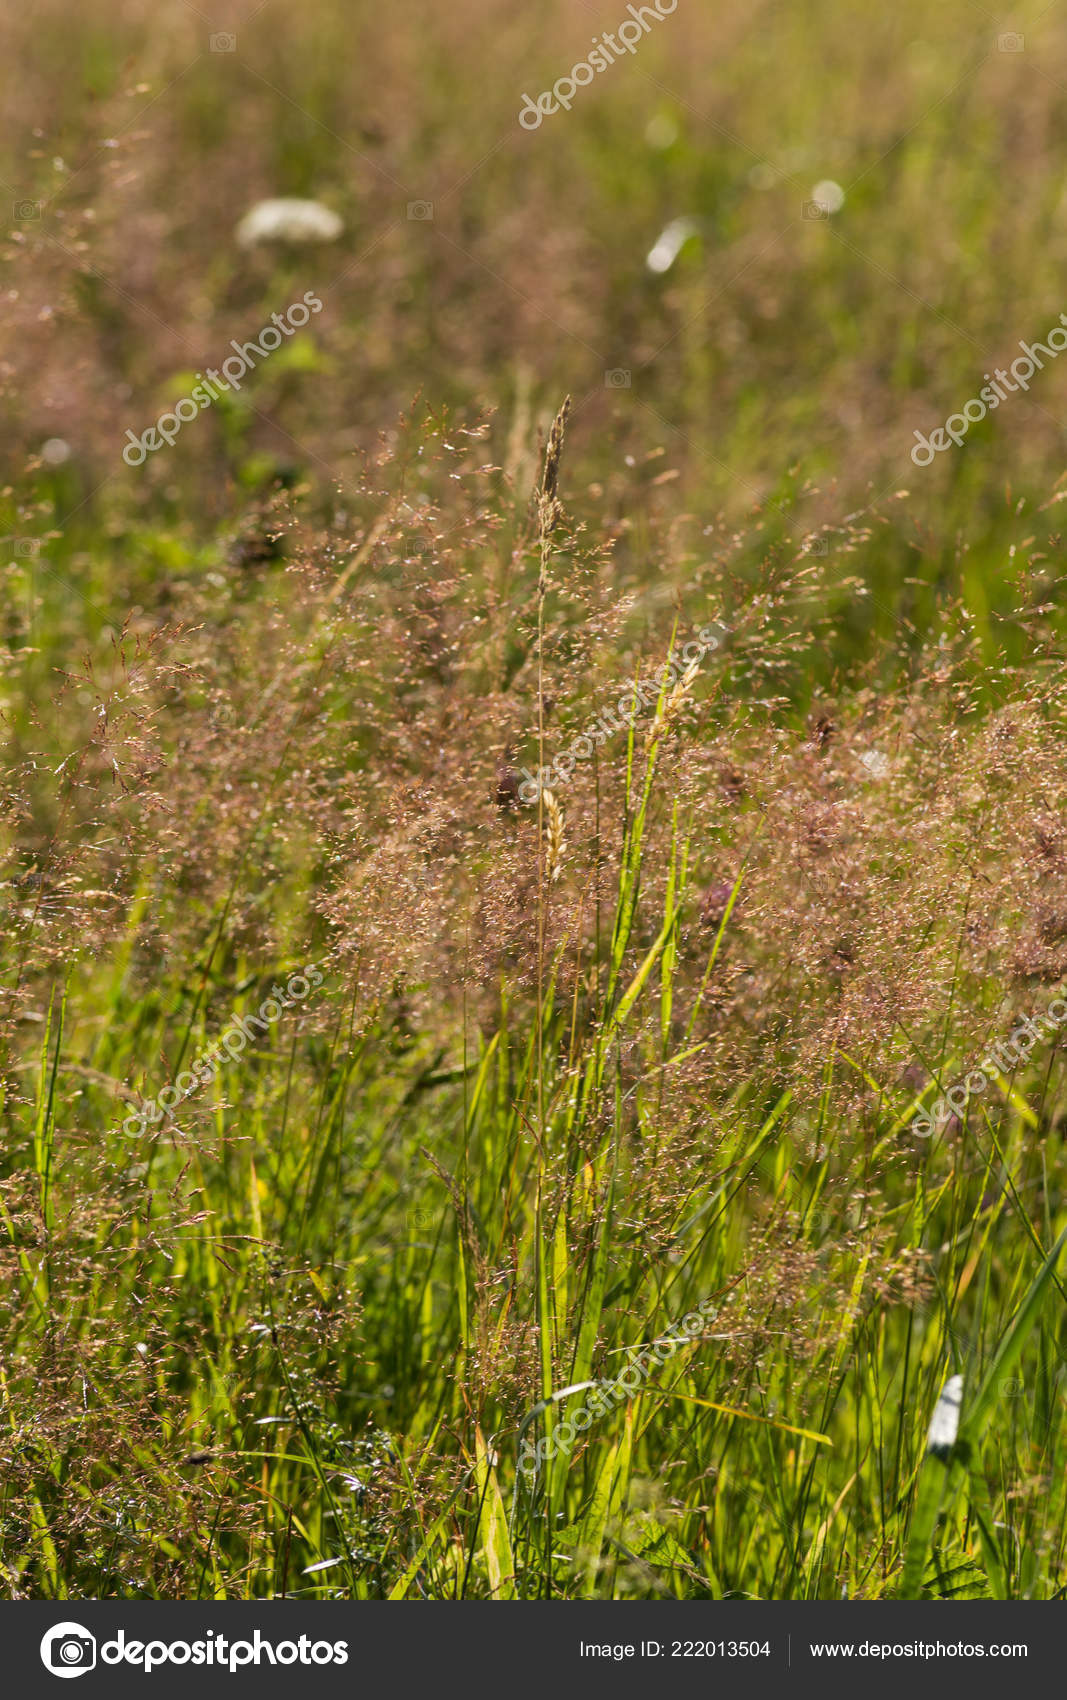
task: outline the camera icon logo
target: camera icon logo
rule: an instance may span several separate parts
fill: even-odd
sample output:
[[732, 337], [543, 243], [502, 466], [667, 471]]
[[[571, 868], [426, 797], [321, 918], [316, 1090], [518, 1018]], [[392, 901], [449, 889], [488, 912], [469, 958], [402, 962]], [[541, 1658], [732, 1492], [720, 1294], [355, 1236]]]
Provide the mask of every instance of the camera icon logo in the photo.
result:
[[16, 538], [14, 542], [14, 554], [15, 558], [28, 559], [34, 558], [40, 553], [40, 540], [35, 538]]
[[436, 1225], [439, 1213], [436, 1209], [426, 1206], [412, 1206], [408, 1212], [408, 1221], [412, 1230], [418, 1232], [425, 1232], [431, 1229]]
[[823, 202], [816, 200], [811, 200], [804, 203], [803, 208], [803, 218], [810, 220], [821, 220], [830, 218], [829, 210]]
[[40, 1648], [42, 1662], [51, 1673], [61, 1678], [77, 1677], [96, 1667], [96, 1641], [92, 1634], [80, 1624], [66, 1621], [53, 1627], [43, 1637]]
[[211, 35], [209, 41], [210, 51], [214, 53], [231, 53], [236, 51], [237, 43], [236, 34], [229, 32], [219, 32]]
[[15, 219], [20, 221], [39, 220], [41, 216], [41, 203], [37, 201], [24, 200], [13, 203], [13, 214]]
[[604, 375], [605, 387], [611, 389], [631, 389], [631, 373], [629, 369], [607, 369]]
[[407, 203], [407, 217], [409, 221], [432, 221], [434, 217], [434, 207], [432, 202], [421, 200], [417, 200]]
[[997, 38], [997, 47], [1000, 52], [1018, 53], [1024, 51], [1025, 44], [1024, 35], [1014, 32], [1001, 33]]

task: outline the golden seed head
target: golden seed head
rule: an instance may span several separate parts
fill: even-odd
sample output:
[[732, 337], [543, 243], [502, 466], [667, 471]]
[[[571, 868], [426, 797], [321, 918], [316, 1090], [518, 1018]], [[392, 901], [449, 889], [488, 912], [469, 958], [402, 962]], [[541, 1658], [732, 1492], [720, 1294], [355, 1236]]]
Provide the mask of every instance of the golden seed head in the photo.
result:
[[540, 486], [537, 492], [538, 535], [542, 556], [542, 567], [540, 589], [542, 596], [545, 588], [545, 559], [548, 553], [552, 534], [563, 516], [563, 509], [558, 497], [558, 481], [567, 421], [572, 401], [568, 394], [554, 421], [547, 442], [544, 468]]
[[551, 882], [557, 880], [561, 871], [563, 851], [566, 847], [563, 812], [553, 792], [546, 789], [542, 794], [545, 819], [545, 837], [546, 871]]
[[687, 666], [685, 673], [676, 683], [662, 705], [653, 729], [657, 735], [668, 731], [679, 713], [691, 690], [699, 669], [700, 662], [698, 657]]

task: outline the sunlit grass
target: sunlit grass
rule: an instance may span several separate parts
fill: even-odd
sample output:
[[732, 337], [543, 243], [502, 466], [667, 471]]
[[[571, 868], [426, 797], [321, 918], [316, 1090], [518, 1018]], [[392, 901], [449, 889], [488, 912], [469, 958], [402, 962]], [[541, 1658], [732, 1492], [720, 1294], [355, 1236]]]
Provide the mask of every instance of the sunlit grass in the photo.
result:
[[[1060, 363], [925, 470], [908, 450], [1061, 312], [1063, 98], [1052, 72], [1063, 24], [1038, 9], [1017, 54], [970, 8], [905, 6], [857, 31], [838, 3], [778, 9], [771, 29], [736, 6], [686, 15], [535, 136], [518, 128], [519, 99], [567, 71], [600, 16], [424, 6], [358, 19], [324, 3], [230, 19], [238, 51], [212, 54], [189, 7], [74, 13], [63, 0], [4, 20], [5, 50], [25, 60], [2, 169], [39, 216], [13, 220], [5, 339], [3, 944], [0, 1368], [0, 1590], [10, 1597], [709, 1598], [1056, 1597], [1067, 1587], [1063, 1062], [1051, 1046], [926, 1141], [912, 1132], [916, 1100], [952, 1083], [1067, 971]], [[134, 475], [120, 449], [229, 347], [314, 285], [322, 320]], [[516, 770], [548, 761], [711, 618], [725, 635], [711, 663], [581, 762], [541, 810], [516, 802]], [[309, 961], [325, 982], [143, 1137], [122, 1124]], [[321, 196], [346, 226], [336, 249], [241, 250], [233, 228], [265, 194]], [[572, 1435], [567, 1420], [690, 1315], [703, 1326]], [[949, 1458], [926, 1452], [930, 1420], [949, 1376], [964, 1377], [960, 1438]], [[545, 511], [544, 436], [571, 392], [558, 513]], [[645, 258], [676, 219], [687, 233], [658, 271]], [[826, 179], [844, 193], [829, 219], [803, 210]]]

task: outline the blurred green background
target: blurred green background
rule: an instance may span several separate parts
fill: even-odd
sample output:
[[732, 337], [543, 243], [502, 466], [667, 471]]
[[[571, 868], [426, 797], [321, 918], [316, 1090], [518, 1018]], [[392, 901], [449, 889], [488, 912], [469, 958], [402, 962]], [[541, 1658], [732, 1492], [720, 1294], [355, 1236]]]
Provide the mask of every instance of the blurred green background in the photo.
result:
[[[592, 520], [610, 526], [657, 502], [739, 522], [758, 505], [765, 516], [750, 545], [795, 548], [872, 504], [890, 504], [864, 556], [869, 605], [842, 596], [840, 657], [932, 610], [913, 583], [963, 593], [976, 620], [1055, 592], [1053, 520], [1037, 519], [1036, 566], [1017, 504], [1046, 501], [1062, 471], [1067, 361], [1052, 365], [926, 469], [910, 461], [915, 431], [937, 427], [1064, 310], [1066, 85], [1063, 17], [1035, 2], [1005, 20], [970, 2], [856, 14], [838, 3], [700, 6], [686, 1], [533, 133], [517, 122], [523, 99], [546, 90], [628, 14], [620, 4], [407, 4], [391, 12], [314, 0], [301, 6], [105, 3], [86, 13], [64, 3], [5, 9], [0, 44], [12, 77], [0, 173], [9, 202], [2, 365], [9, 576], [16, 604], [26, 593], [15, 540], [43, 540], [41, 564], [94, 604], [90, 628], [122, 618], [122, 600], [150, 608], [158, 580], [202, 562], [197, 553], [275, 472], [309, 478], [319, 492], [345, 491], [359, 462], [418, 397], [472, 419], [493, 411], [490, 456], [499, 463], [572, 393], [571, 468]], [[309, 330], [138, 470], [124, 466], [120, 451], [210, 367], [311, 287], [325, 303]], [[239, 247], [234, 227], [260, 198], [312, 196], [340, 214], [345, 233], [329, 245]], [[650, 270], [647, 257], [675, 219], [691, 232], [665, 271]], [[622, 526], [620, 564], [639, 566], [641, 530]], [[58, 437], [71, 451], [61, 467], [39, 463], [41, 445]]]

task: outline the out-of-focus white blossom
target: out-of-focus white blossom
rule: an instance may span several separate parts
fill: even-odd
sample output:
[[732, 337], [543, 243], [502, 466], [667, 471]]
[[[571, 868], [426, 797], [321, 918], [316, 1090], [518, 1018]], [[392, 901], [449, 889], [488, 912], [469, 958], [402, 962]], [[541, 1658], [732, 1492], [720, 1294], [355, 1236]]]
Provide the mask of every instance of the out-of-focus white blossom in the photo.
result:
[[822, 180], [814, 186], [812, 193], [812, 201], [827, 217], [840, 211], [845, 202], [845, 192], [839, 184], [832, 180]]
[[268, 242], [299, 244], [334, 241], [343, 231], [342, 219], [334, 212], [317, 201], [295, 198], [277, 198], [258, 202], [242, 219], [236, 229], [237, 240], [242, 247], [251, 247]]
[[692, 237], [699, 234], [699, 226], [693, 219], [683, 217], [674, 220], [666, 226], [647, 256], [646, 265], [654, 273], [661, 274], [670, 269], [685, 243]]

